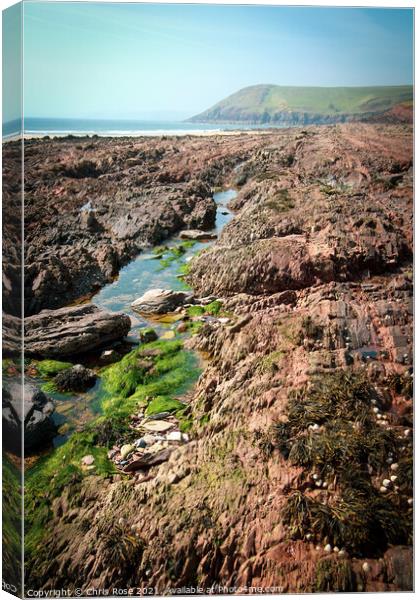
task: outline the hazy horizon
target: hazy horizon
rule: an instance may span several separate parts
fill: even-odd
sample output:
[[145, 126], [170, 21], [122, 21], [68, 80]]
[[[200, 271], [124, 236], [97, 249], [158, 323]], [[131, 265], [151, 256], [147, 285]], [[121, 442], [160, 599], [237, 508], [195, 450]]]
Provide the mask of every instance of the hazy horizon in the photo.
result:
[[[413, 85], [413, 9], [324, 8], [259, 6], [68, 3], [29, 2], [24, 4], [24, 108], [26, 116], [34, 118], [148, 120], [184, 120], [206, 109], [242, 88], [265, 83], [289, 86], [344, 87]], [[18, 117], [5, 109], [4, 121]]]

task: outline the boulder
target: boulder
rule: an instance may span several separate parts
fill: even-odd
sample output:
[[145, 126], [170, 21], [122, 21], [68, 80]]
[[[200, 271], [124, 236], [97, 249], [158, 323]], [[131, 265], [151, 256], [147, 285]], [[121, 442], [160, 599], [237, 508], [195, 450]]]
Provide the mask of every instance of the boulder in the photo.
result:
[[20, 382], [16, 381], [8, 385], [8, 389], [3, 389], [2, 407], [3, 411], [3, 436], [5, 447], [14, 452], [21, 453], [21, 443], [22, 421], [24, 422], [24, 445], [26, 453], [50, 443], [57, 433], [57, 428], [53, 420], [52, 415], [55, 409], [53, 402], [32, 383], [24, 383], [23, 390]]
[[59, 372], [54, 379], [54, 383], [59, 390], [64, 392], [68, 391], [83, 392], [92, 387], [95, 383], [97, 378], [96, 374], [93, 370], [86, 368], [79, 364]]
[[57, 357], [69, 356], [92, 350], [110, 343], [127, 335], [130, 329], [130, 318], [122, 313], [113, 313], [102, 310], [92, 304], [86, 304], [78, 306], [67, 307], [55, 310], [43, 310], [39, 314], [25, 318], [25, 352], [26, 356]]
[[200, 230], [184, 230], [180, 232], [179, 237], [182, 239], [195, 240], [197, 241], [202, 240], [206, 240], [217, 239], [217, 234], [213, 232], [208, 232]]
[[156, 332], [153, 328], [147, 327], [149, 328], [144, 328], [139, 331], [139, 335], [141, 342], [146, 343], [152, 342], [158, 339], [158, 336]]
[[150, 289], [143, 296], [136, 300], [131, 305], [132, 308], [140, 313], [153, 314], [160, 314], [172, 312], [177, 308], [191, 301], [193, 297], [192, 293], [183, 291], [178, 291], [159, 289]]
[[100, 363], [103, 365], [107, 365], [117, 361], [121, 359], [121, 355], [115, 350], [113, 349], [109, 349], [103, 351], [100, 356]]

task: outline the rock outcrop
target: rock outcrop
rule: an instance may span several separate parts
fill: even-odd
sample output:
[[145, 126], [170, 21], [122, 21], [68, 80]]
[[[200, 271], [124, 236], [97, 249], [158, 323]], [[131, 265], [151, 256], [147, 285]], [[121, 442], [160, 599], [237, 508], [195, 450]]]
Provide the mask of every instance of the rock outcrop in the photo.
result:
[[131, 306], [136, 312], [147, 314], [160, 314], [172, 312], [179, 307], [192, 300], [193, 294], [189, 292], [158, 289], [152, 289], [147, 291], [144, 295], [133, 302]]
[[131, 325], [129, 317], [122, 313], [112, 313], [102, 310], [91, 303], [77, 306], [63, 308], [55, 310], [45, 310], [36, 315], [25, 318], [25, 355], [30, 356], [49, 358], [69, 356], [78, 354], [102, 347], [111, 342], [122, 338], [128, 334]]
[[93, 370], [86, 368], [79, 364], [68, 369], [64, 369], [57, 374], [54, 379], [54, 383], [58, 390], [65, 392], [71, 391], [76, 392], [85, 392], [95, 384], [97, 377]]
[[55, 408], [53, 402], [33, 384], [26, 383], [22, 386], [16, 382], [12, 382], [7, 389], [3, 389], [2, 407], [3, 439], [7, 449], [19, 453], [21, 449], [22, 439], [22, 422], [24, 427], [24, 444], [25, 452], [30, 452], [50, 444], [57, 432], [57, 428], [52, 418]]

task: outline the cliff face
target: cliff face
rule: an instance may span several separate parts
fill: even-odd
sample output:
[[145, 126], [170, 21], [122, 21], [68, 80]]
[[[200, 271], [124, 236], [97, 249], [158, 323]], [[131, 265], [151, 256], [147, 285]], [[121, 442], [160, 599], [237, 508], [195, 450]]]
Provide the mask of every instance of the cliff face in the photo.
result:
[[167, 463], [150, 468], [149, 478], [88, 477], [70, 487], [52, 503], [51, 525], [27, 568], [31, 580], [44, 588], [67, 586], [83, 581], [82, 588], [134, 585], [161, 594], [180, 587], [227, 586], [232, 591], [325, 591], [412, 590], [411, 520], [412, 516], [412, 384], [412, 131], [405, 126], [350, 125], [284, 131], [254, 138], [254, 149], [237, 140], [238, 166], [224, 173], [224, 184], [240, 188], [232, 206], [237, 214], [214, 247], [199, 254], [191, 263], [189, 282], [197, 293], [221, 297], [227, 318], [208, 323], [189, 343], [202, 352], [207, 364], [191, 398], [192, 440], [174, 451]]

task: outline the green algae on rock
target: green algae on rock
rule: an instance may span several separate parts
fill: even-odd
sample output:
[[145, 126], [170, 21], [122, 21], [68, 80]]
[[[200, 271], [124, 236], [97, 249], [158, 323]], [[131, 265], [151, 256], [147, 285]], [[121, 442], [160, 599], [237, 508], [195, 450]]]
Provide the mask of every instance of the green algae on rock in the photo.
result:
[[38, 362], [34, 362], [36, 368], [41, 377], [46, 378], [53, 377], [62, 371], [66, 369], [70, 368], [74, 365], [70, 362], [66, 362], [50, 359], [46, 359]]
[[[72, 486], [74, 501], [77, 505], [77, 487], [86, 475], [94, 474], [104, 478], [116, 472], [113, 463], [108, 459], [107, 452], [117, 439], [127, 439], [126, 434], [130, 432], [129, 422], [132, 414], [139, 406], [150, 406], [151, 415], [164, 399], [167, 406], [171, 402], [171, 411], [176, 409], [182, 423], [185, 405], [171, 396], [175, 394], [182, 395], [197, 378], [200, 372], [197, 366], [197, 359], [193, 353], [185, 350], [181, 341], [158, 341], [139, 346], [120, 361], [102, 370], [102, 397], [99, 408], [102, 414], [86, 426], [84, 431], [76, 432], [61, 446], [50, 455], [40, 460], [36, 466], [28, 472], [25, 491], [27, 528], [26, 541], [28, 554], [35, 553], [45, 534], [45, 529], [51, 516], [51, 503], [60, 496], [68, 486]], [[87, 468], [81, 463], [85, 455], [91, 455], [95, 458], [92, 467]]]

